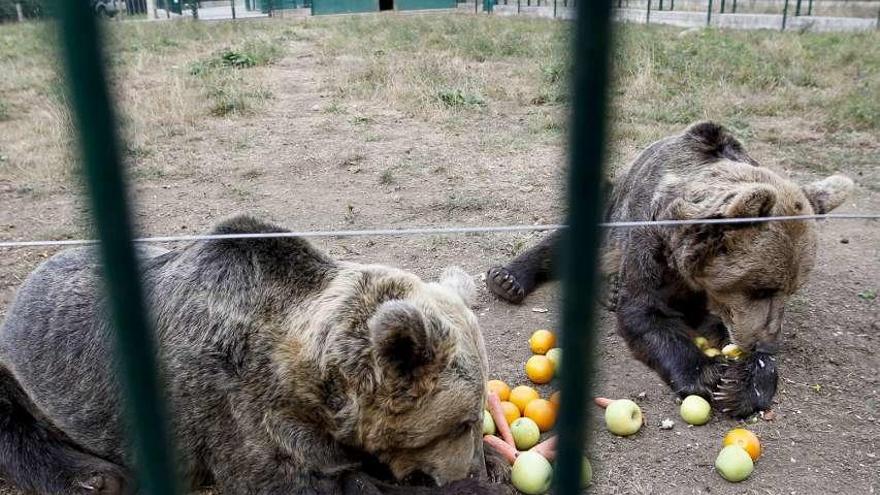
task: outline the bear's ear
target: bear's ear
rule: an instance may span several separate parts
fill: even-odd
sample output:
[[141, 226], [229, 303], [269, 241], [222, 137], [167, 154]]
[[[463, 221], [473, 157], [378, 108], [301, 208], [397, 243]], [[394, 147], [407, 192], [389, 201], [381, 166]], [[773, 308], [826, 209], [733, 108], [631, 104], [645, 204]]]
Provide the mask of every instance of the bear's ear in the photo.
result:
[[840, 175], [834, 175], [822, 180], [802, 187], [803, 192], [807, 198], [816, 214], [826, 214], [841, 205], [850, 194], [854, 185], [853, 181], [847, 177]]
[[677, 198], [670, 203], [660, 219], [684, 220], [705, 219], [764, 217], [770, 214], [776, 202], [777, 198], [775, 191], [770, 187], [762, 185], [751, 185], [728, 193], [722, 197], [711, 198], [699, 203], [691, 202], [681, 198]]
[[445, 363], [447, 357], [443, 343], [442, 329], [432, 328], [420, 310], [410, 302], [399, 300], [391, 300], [380, 305], [376, 312], [368, 322], [374, 353], [383, 382], [414, 392], [418, 385], [423, 384], [424, 379], [436, 374]]
[[722, 205], [721, 216], [725, 218], [739, 218], [762, 217], [769, 216], [777, 200], [776, 192], [772, 188], [762, 185], [752, 185], [726, 197]]
[[439, 282], [440, 285], [454, 292], [459, 295], [468, 307], [472, 307], [476, 299], [477, 290], [473, 278], [462, 269], [456, 266], [451, 266], [444, 269]]

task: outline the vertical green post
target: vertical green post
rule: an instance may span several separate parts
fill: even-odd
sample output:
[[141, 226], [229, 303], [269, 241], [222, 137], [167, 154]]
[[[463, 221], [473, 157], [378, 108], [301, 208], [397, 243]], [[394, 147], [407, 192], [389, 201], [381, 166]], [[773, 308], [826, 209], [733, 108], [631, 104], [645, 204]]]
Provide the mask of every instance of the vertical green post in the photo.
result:
[[674, 11], [674, 0], [670, 0], [670, 4], [669, 9], [670, 11]]
[[734, 13], [734, 15], [737, 11], [737, 0], [733, 0], [732, 5], [732, 13]]
[[517, 0], [517, 14], [520, 14], [521, 12], [521, 0]]
[[800, 16], [801, 14], [801, 6], [802, 0], [796, 0], [796, 3], [795, 16]]
[[813, 0], [808, 0], [808, 14], [806, 15], [811, 16], [812, 14]]
[[646, 20], [646, 24], [650, 24], [650, 17], [652, 4], [652, 0], [647, 0]]
[[784, 31], [786, 27], [788, 10], [789, 2], [789, 0], [785, 0], [784, 3], [783, 16], [782, 20], [781, 31]]
[[707, 17], [706, 25], [709, 26], [711, 25], [711, 18], [712, 10], [713, 0], [708, 0]]
[[556, 495], [581, 494], [582, 455], [589, 433], [585, 428], [591, 409], [584, 407], [590, 394], [593, 381], [595, 340], [593, 301], [597, 283], [597, 258], [600, 239], [598, 224], [601, 218], [601, 190], [605, 154], [607, 91], [610, 56], [613, 44], [611, 28], [611, 1], [582, 1], [577, 4], [573, 78], [571, 89], [573, 111], [569, 144], [569, 174], [567, 195], [569, 206], [568, 229], [562, 232], [559, 272], [562, 282], [562, 316], [561, 321], [563, 354], [574, 358], [561, 361], [561, 395], [564, 406], [559, 411], [558, 432], [558, 458], [555, 471]]
[[232, 19], [235, 20], [236, 20], [236, 8], [235, 4], [236, 0], [230, 0], [231, 2], [231, 7]]
[[484, 0], [483, 3], [483, 8], [485, 13], [491, 13], [493, 10], [493, 4], [494, 0]]
[[100, 241], [100, 253], [103, 264], [103, 278], [114, 329], [114, 341], [128, 422], [130, 439], [138, 475], [139, 493], [150, 495], [174, 495], [178, 492], [162, 397], [157, 371], [156, 348], [148, 321], [137, 261], [132, 242], [132, 230], [120, 158], [116, 122], [108, 93], [98, 25], [87, 0], [59, 0], [55, 5], [60, 18], [60, 40], [76, 129], [78, 133], [89, 199]]
[[558, 0], [552, 0], [554, 1], [553, 8], [553, 17], [556, 18], [557, 16], [557, 4]]
[[663, 9], [664, 3], [663, 5], [663, 0], [660, 0], [659, 3], [659, 10], [662, 11]]
[[721, 14], [725, 13], [725, 0], [721, 0], [720, 7], [720, 12]]

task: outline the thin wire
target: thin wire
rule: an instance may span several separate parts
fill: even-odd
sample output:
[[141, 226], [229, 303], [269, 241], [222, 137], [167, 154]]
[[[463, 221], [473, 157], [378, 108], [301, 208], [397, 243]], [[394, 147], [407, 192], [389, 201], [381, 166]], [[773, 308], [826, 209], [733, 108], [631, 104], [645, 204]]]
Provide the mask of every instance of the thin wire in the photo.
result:
[[[137, 238], [132, 242], [143, 243], [197, 242], [216, 240], [235, 240], [300, 237], [315, 238], [339, 237], [426, 235], [520, 232], [529, 231], [550, 231], [567, 227], [560, 224], [539, 224], [537, 225], [521, 225], [423, 228], [342, 230], [227, 234], [172, 236]], [[880, 220], [880, 214], [825, 214], [818, 215], [707, 219], [615, 222], [600, 223], [598, 227], [608, 229], [619, 228], [656, 227], [667, 227], [689, 225], [764, 223], [779, 221], [834, 220]], [[72, 240], [14, 241], [0, 241], [0, 248], [51, 247], [58, 246], [80, 246], [98, 244], [97, 240], [76, 239]]]

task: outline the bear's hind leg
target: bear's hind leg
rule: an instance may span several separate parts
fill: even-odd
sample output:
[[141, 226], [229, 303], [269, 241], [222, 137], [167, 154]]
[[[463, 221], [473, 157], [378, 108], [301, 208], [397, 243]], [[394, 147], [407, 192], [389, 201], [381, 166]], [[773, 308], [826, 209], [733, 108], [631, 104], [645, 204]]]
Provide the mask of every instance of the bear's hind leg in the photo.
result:
[[124, 468], [78, 450], [54, 427], [32, 414], [28, 399], [8, 370], [0, 367], [0, 474], [19, 488], [30, 492], [43, 494], [86, 495], [123, 495], [129, 485]]
[[487, 274], [486, 283], [489, 290], [501, 298], [513, 304], [519, 304], [542, 283], [552, 279], [554, 275], [554, 257], [560, 234], [557, 230], [536, 245], [521, 254], [504, 266], [498, 266], [490, 268]]

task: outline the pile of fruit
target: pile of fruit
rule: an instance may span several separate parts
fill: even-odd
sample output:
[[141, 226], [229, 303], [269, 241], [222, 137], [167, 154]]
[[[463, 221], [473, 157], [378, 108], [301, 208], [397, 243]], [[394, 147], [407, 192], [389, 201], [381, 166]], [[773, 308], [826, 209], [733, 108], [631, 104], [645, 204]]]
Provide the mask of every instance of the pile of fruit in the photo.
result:
[[[483, 433], [485, 443], [504, 455], [512, 465], [512, 482], [517, 489], [526, 494], [544, 494], [549, 489], [553, 475], [552, 463], [555, 459], [556, 436], [549, 436], [541, 443], [541, 434], [550, 431], [555, 424], [559, 403], [559, 391], [552, 393], [548, 399], [541, 398], [539, 392], [529, 385], [519, 385], [512, 389], [501, 380], [492, 380], [487, 383], [488, 396], [487, 409], [484, 413]], [[547, 330], [537, 330], [529, 340], [530, 349], [534, 354], [525, 364], [525, 374], [533, 384], [547, 384], [553, 379], [561, 361], [561, 349], [557, 348], [555, 335]], [[582, 478], [586, 487], [592, 478], [592, 470], [589, 461], [584, 457]]]
[[[558, 390], [547, 399], [540, 398], [538, 391], [528, 385], [519, 385], [512, 389], [504, 381], [492, 380], [487, 383], [488, 396], [487, 409], [484, 413], [483, 433], [485, 443], [504, 455], [512, 465], [512, 480], [515, 487], [525, 494], [544, 494], [549, 489], [552, 479], [552, 462], [555, 458], [556, 436], [551, 436], [540, 442], [541, 434], [553, 429], [560, 404]], [[732, 482], [739, 482], [749, 477], [754, 468], [754, 463], [761, 454], [761, 446], [756, 434], [742, 428], [737, 428], [728, 432], [721, 443], [723, 447], [715, 462], [716, 469], [723, 478]], [[525, 373], [534, 384], [545, 384], [551, 381], [560, 365], [562, 355], [553, 333], [547, 330], [537, 330], [528, 341], [534, 355], [526, 362]], [[605, 409], [605, 422], [607, 430], [618, 436], [629, 436], [638, 432], [645, 421], [640, 406], [628, 399], [613, 400], [599, 397], [594, 400], [597, 405]], [[683, 400], [679, 411], [682, 419], [690, 425], [699, 426], [708, 423], [711, 417], [711, 406], [704, 398], [692, 394]], [[730, 344], [719, 350], [710, 346], [705, 338], [697, 337], [693, 342], [710, 358], [722, 357], [734, 361], [740, 359], [744, 353], [737, 345]], [[582, 478], [585, 486], [591, 482], [592, 470], [589, 461], [584, 457]], [[665, 419], [663, 428], [671, 428], [673, 423]]]

